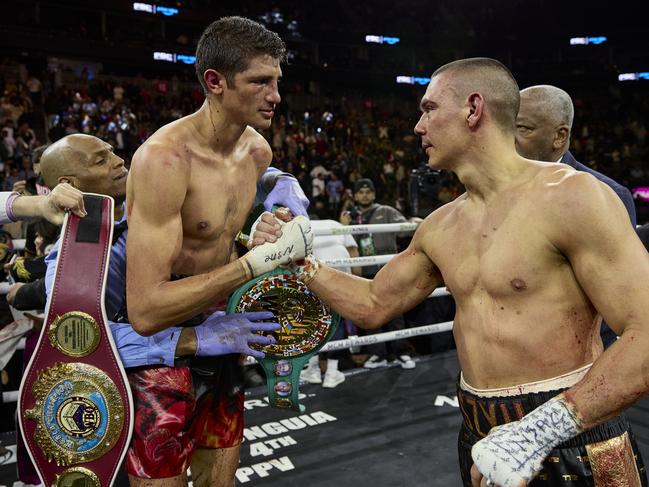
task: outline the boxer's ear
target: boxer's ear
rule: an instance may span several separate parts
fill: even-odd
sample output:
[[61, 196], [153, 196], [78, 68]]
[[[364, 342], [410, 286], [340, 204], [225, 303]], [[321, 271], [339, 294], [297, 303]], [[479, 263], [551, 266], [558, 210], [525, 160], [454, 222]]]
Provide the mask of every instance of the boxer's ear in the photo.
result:
[[468, 113], [466, 118], [468, 127], [472, 129], [476, 128], [480, 122], [483, 116], [484, 110], [484, 106], [485, 102], [483, 96], [477, 92], [473, 92], [468, 95], [467, 100]]
[[226, 87], [228, 87], [226, 78], [223, 74], [213, 69], [208, 69], [203, 73], [203, 78], [209, 92], [218, 95], [222, 95]]

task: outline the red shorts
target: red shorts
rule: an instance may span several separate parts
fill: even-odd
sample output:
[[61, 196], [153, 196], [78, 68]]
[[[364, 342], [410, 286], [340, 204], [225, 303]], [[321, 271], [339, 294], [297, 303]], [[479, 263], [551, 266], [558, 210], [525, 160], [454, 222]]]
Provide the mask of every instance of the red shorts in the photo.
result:
[[161, 366], [133, 370], [128, 373], [134, 404], [134, 430], [127, 456], [127, 472], [132, 476], [157, 479], [181, 475], [189, 468], [194, 448], [226, 448], [240, 445], [243, 434], [243, 392], [238, 392], [231, 396], [224, 394], [217, 395], [210, 389], [196, 399], [194, 378], [189, 367], [169, 367]]

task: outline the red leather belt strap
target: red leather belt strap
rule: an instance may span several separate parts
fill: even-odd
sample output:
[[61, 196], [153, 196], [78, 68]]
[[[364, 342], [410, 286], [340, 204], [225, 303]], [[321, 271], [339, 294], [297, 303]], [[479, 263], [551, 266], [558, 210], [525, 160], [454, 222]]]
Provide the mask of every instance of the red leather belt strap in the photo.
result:
[[85, 194], [84, 202], [88, 215], [83, 220], [69, 213], [64, 223], [54, 283], [38, 345], [24, 375], [20, 390], [19, 405], [19, 424], [26, 444], [41, 479], [46, 486], [80, 485], [102, 487], [112, 485], [129, 443], [132, 426], [132, 401], [129, 386], [105, 318], [104, 297], [113, 226], [113, 199], [105, 196]]

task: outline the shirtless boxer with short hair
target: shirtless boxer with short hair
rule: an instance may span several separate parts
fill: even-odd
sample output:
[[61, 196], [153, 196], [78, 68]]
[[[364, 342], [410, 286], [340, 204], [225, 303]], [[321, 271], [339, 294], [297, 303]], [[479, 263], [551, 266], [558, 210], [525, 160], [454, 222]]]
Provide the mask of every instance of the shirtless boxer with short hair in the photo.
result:
[[[204, 32], [197, 46], [196, 71], [207, 98], [199, 111], [161, 128], [139, 148], [134, 156], [127, 185], [127, 215], [130, 229], [127, 241], [127, 295], [129, 318], [134, 328], [142, 334], [148, 335], [173, 325], [186, 323], [227, 297], [231, 292], [250, 279], [309, 253], [312, 238], [308, 221], [300, 215], [282, 227], [282, 235], [277, 241], [259, 246], [238, 259], [231, 259], [235, 237], [245, 223], [254, 201], [257, 181], [264, 173], [272, 158], [271, 147], [256, 129], [268, 129], [280, 99], [278, 84], [281, 74], [280, 63], [285, 59], [285, 46], [279, 37], [256, 22], [238, 17], [227, 17], [212, 23]], [[242, 430], [242, 394], [235, 381], [227, 378], [238, 360], [235, 356], [229, 363], [192, 365], [192, 372], [176, 384], [184, 393], [200, 396], [195, 411], [184, 411], [178, 423], [190, 424], [190, 416], [214, 415], [203, 430], [196, 432], [194, 442], [181, 452], [164, 446], [168, 439], [158, 433], [166, 425], [155, 426], [155, 413], [147, 430], [139, 433], [137, 454], [151, 467], [129, 470], [132, 485], [186, 485], [185, 470], [191, 461], [193, 484], [199, 486], [232, 485], [238, 462]], [[148, 384], [164, 382], [166, 378], [149, 369], [136, 388], [146, 389]], [[150, 458], [151, 440], [160, 442], [159, 458]], [[157, 400], [153, 395], [142, 402]]]
[[[429, 215], [417, 230], [408, 249], [392, 259], [372, 281], [344, 274], [308, 258], [305, 266], [295, 267], [309, 287], [343, 316], [372, 329], [425, 300], [436, 286], [445, 283], [458, 305], [453, 328], [462, 372], [458, 394], [464, 418], [459, 444], [461, 469], [465, 485], [523, 486], [538, 474], [539, 485], [557, 485], [570, 476], [570, 485], [648, 485], [640, 457], [634, 460], [633, 442], [621, 412], [642, 397], [649, 388], [649, 256], [628, 222], [628, 216], [616, 193], [590, 175], [564, 165], [529, 160], [515, 153], [515, 121], [519, 104], [519, 87], [509, 71], [496, 60], [477, 58], [452, 62], [435, 71], [420, 104], [422, 115], [415, 128], [432, 169], [451, 169], [466, 187], [466, 193]], [[599, 335], [600, 314], [621, 337], [605, 353]], [[610, 483], [617, 474], [625, 483]], [[504, 424], [489, 434], [490, 427]]]

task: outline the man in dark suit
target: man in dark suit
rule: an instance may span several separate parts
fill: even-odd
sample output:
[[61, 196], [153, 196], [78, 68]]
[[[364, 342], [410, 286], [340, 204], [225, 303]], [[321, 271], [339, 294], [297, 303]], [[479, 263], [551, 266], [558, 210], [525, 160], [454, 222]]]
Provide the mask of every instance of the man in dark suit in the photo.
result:
[[[549, 85], [538, 85], [523, 89], [520, 93], [520, 106], [516, 122], [516, 132], [515, 139], [517, 152], [524, 157], [535, 160], [550, 162], [559, 162], [570, 166], [576, 170], [587, 172], [613, 189], [626, 207], [631, 223], [635, 229], [636, 221], [636, 213], [633, 198], [629, 190], [609, 177], [594, 170], [576, 160], [569, 150], [571, 130], [574, 116], [574, 109], [571, 97], [562, 89]], [[606, 348], [615, 341], [617, 335], [603, 322], [601, 336]]]
[[649, 252], [649, 223], [644, 225], [637, 228], [637, 233], [643, 243], [645, 247]]

